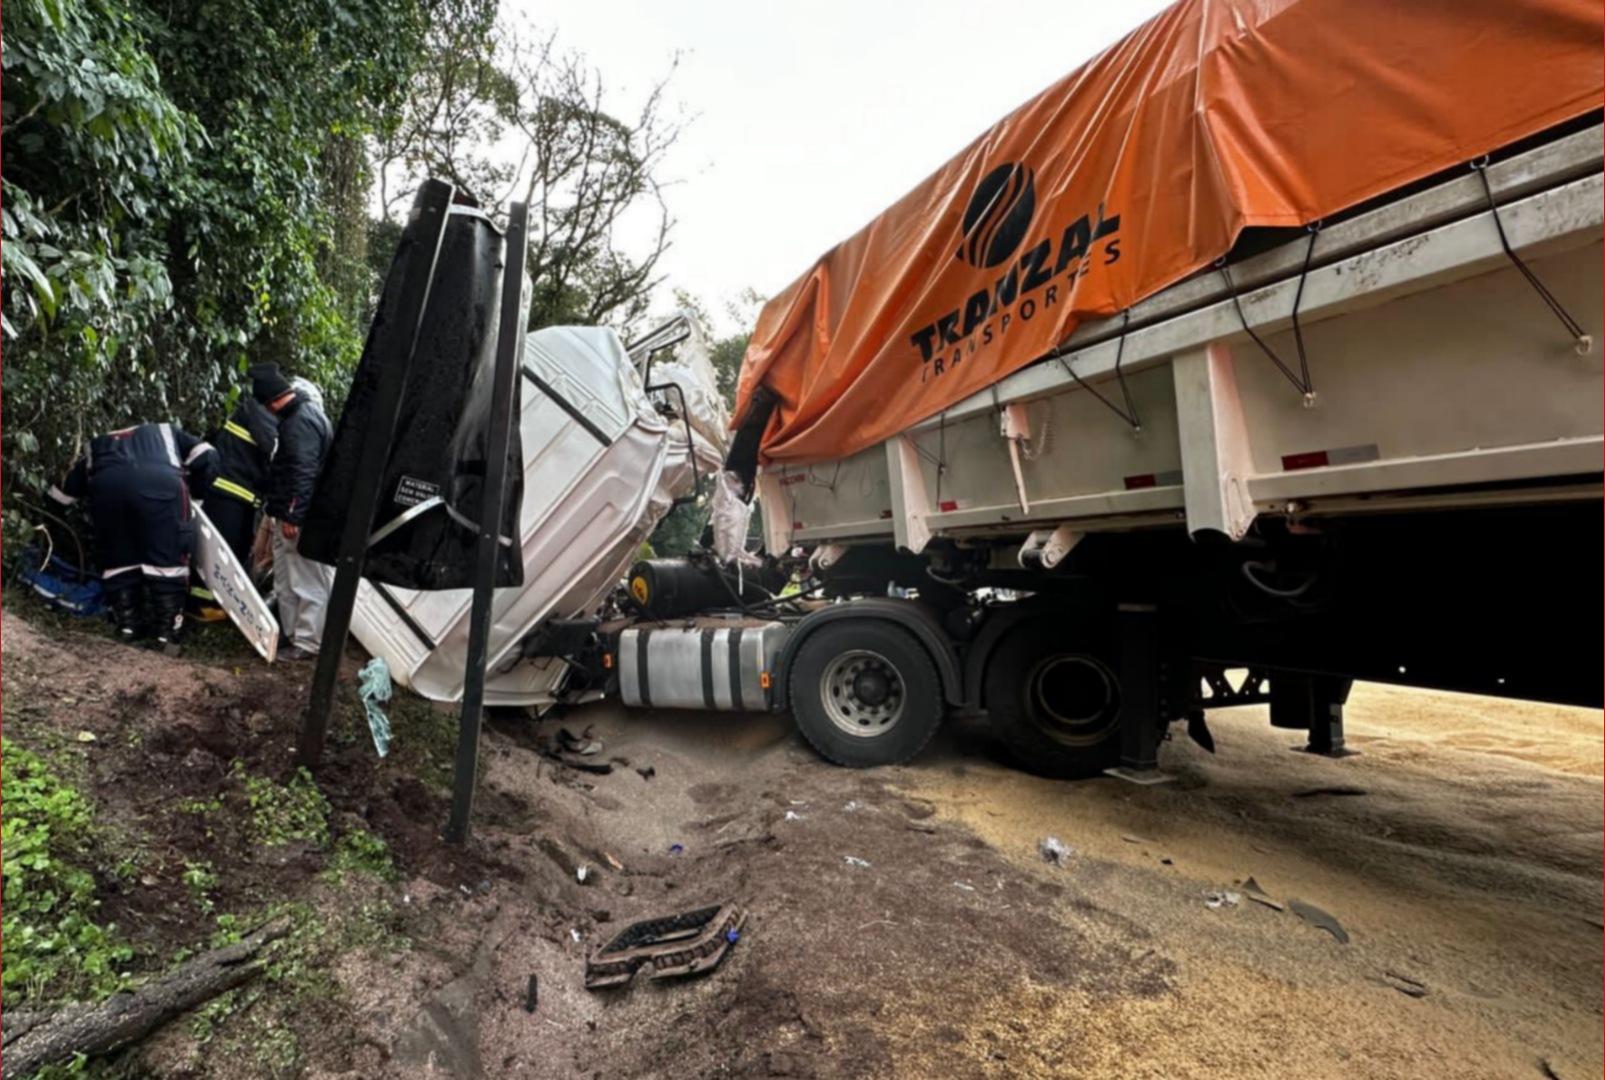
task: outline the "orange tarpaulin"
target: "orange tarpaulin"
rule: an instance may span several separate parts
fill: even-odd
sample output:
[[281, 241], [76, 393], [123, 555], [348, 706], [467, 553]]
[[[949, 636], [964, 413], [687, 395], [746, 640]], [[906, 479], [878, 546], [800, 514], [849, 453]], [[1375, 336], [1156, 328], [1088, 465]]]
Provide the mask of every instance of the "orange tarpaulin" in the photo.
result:
[[763, 309], [746, 354], [738, 388], [738, 422], [761, 384], [778, 398], [761, 442], [763, 459], [800, 462], [840, 456], [865, 448], [943, 409], [1052, 350], [1084, 319], [1116, 313], [1226, 254], [1245, 226], [1301, 226], [1600, 107], [1602, 92], [1600, 0], [1182, 0], [1005, 118], [857, 234], [835, 247]]

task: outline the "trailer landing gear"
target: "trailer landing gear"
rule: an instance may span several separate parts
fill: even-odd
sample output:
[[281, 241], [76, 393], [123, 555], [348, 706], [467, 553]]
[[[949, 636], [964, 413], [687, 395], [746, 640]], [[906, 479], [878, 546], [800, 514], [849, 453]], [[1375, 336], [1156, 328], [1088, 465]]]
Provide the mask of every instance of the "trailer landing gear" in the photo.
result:
[[1309, 732], [1306, 746], [1291, 749], [1332, 758], [1354, 756], [1359, 752], [1346, 748], [1343, 727], [1343, 709], [1354, 680], [1342, 677], [1275, 671], [1271, 676], [1270, 707], [1272, 727], [1303, 730]]
[[1167, 673], [1161, 660], [1159, 614], [1152, 604], [1120, 604], [1116, 617], [1116, 629], [1120, 650], [1121, 681], [1124, 691], [1121, 712], [1119, 765], [1104, 770], [1107, 775], [1143, 786], [1151, 786], [1172, 781], [1174, 777], [1158, 770], [1158, 749], [1166, 734], [1169, 719], [1165, 714], [1163, 699]]

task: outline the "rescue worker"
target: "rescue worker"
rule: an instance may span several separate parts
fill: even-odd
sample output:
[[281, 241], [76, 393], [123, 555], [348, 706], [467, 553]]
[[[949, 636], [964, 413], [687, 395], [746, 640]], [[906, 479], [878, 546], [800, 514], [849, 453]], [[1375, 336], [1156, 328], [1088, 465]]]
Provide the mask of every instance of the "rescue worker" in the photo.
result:
[[[277, 434], [277, 423], [273, 415], [253, 397], [244, 395], [228, 420], [208, 438], [217, 450], [219, 472], [201, 506], [242, 566], [249, 568], [258, 510], [263, 506]], [[225, 617], [208, 587], [196, 576], [191, 583], [192, 608], [199, 618], [208, 621]]]
[[191, 529], [190, 494], [205, 495], [215, 475], [217, 454], [211, 445], [170, 423], [146, 423], [96, 437], [60, 486], [49, 489], [53, 499], [67, 506], [87, 496], [94, 530], [94, 544], [109, 608], [120, 638], [131, 642], [151, 635], [161, 647], [177, 644], [183, 626], [185, 594], [190, 573]]
[[278, 439], [270, 470], [265, 507], [272, 551], [279, 623], [290, 647], [278, 654], [282, 660], [307, 660], [317, 655], [322, 635], [325, 612], [334, 573], [333, 568], [301, 556], [296, 549], [300, 526], [304, 518], [332, 440], [332, 428], [322, 408], [322, 391], [305, 379], [287, 380], [274, 363], [251, 367], [254, 397], [277, 417]]

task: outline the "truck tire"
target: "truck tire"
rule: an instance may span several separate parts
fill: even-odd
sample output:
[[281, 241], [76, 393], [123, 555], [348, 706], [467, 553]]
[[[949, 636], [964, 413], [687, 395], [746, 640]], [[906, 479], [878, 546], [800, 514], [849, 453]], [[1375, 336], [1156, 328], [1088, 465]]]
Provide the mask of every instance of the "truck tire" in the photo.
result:
[[1016, 627], [998, 643], [985, 672], [985, 701], [991, 727], [1020, 766], [1027, 771], [1054, 778], [1078, 778], [1096, 775], [1120, 762], [1120, 685], [1110, 657], [1093, 648], [1087, 640], [1067, 633], [1057, 621], [1033, 620]]
[[929, 741], [942, 720], [945, 709], [938, 672], [928, 652], [910, 632], [886, 621], [849, 619], [822, 625], [802, 643], [790, 665], [788, 688], [793, 716], [806, 740], [824, 757], [835, 764], [857, 768], [903, 763], [914, 757]]

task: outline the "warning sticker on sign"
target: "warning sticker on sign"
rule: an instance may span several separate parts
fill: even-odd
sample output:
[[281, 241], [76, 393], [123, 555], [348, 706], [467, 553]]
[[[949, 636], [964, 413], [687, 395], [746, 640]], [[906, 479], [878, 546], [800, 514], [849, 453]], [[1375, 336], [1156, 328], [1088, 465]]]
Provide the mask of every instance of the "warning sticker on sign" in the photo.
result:
[[397, 505], [411, 507], [439, 497], [441, 493], [440, 485], [427, 481], [404, 475], [399, 480], [393, 502]]

